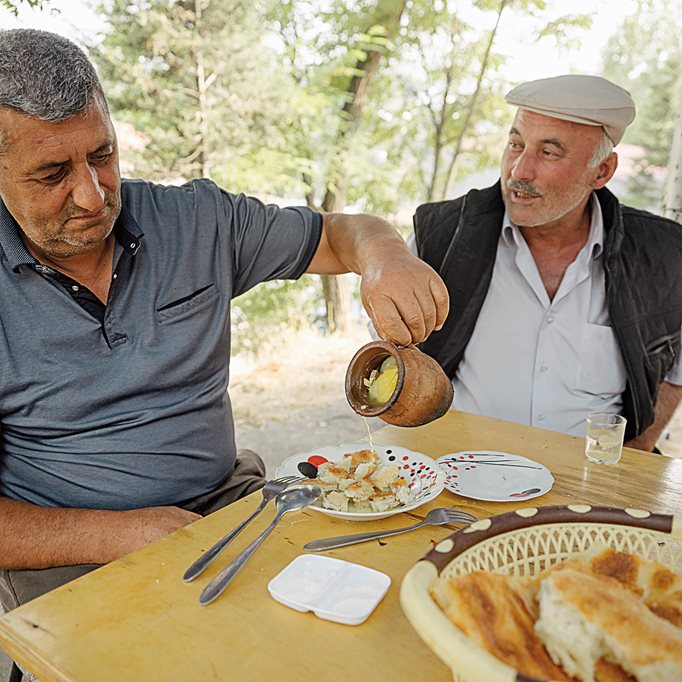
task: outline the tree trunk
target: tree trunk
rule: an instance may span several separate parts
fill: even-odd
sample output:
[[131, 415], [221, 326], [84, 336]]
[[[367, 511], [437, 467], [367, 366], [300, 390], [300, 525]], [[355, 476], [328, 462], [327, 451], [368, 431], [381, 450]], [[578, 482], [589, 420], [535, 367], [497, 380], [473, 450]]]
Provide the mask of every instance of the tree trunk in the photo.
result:
[[682, 79], [680, 79], [679, 96], [678, 108], [667, 172], [667, 178], [663, 210], [665, 216], [682, 223]]
[[210, 177], [210, 171], [208, 145], [208, 134], [209, 130], [208, 117], [207, 91], [209, 85], [205, 76], [205, 67], [202, 40], [202, 10], [203, 0], [195, 0], [195, 40], [194, 51], [196, 63], [198, 102], [199, 129], [198, 150], [198, 157], [197, 162], [201, 170], [201, 175], [206, 178]]
[[[377, 46], [377, 49], [368, 49], [365, 58], [356, 63], [354, 69], [356, 73], [351, 79], [345, 92], [347, 96], [341, 112], [341, 124], [337, 135], [336, 146], [337, 152], [329, 167], [325, 193], [321, 208], [323, 212], [341, 212], [345, 207], [348, 182], [348, 171], [346, 163], [347, 148], [360, 123], [362, 113], [367, 101], [370, 83], [379, 66], [383, 53]], [[333, 276], [322, 276], [323, 292], [325, 300], [327, 329], [331, 332], [348, 330], [352, 324], [352, 285], [347, 279]], [[400, 25], [400, 19], [405, 8], [406, 0], [384, 0], [385, 11], [383, 22], [386, 32], [386, 37], [390, 38], [396, 34]]]
[[[454, 16], [450, 28], [451, 56], [445, 75], [445, 86], [439, 111], [435, 112], [430, 104], [428, 108], [434, 125], [434, 150], [431, 176], [427, 189], [426, 202], [434, 202], [440, 170], [441, 159], [444, 146], [444, 134], [446, 119], [449, 115], [448, 104], [454, 73], [454, 53], [460, 47], [456, 44], [457, 28], [457, 20]], [[426, 65], [428, 57], [420, 50], [423, 61]]]
[[456, 142], [455, 147], [446, 178], [442, 194], [440, 198], [444, 199], [449, 196], [454, 179], [456, 163], [472, 117], [485, 73], [488, 65], [490, 55], [496, 34], [499, 26], [501, 15], [509, 0], [501, 0], [498, 10], [495, 25], [491, 31], [479, 72], [475, 89], [470, 99], [469, 104], [466, 110], [464, 121]]

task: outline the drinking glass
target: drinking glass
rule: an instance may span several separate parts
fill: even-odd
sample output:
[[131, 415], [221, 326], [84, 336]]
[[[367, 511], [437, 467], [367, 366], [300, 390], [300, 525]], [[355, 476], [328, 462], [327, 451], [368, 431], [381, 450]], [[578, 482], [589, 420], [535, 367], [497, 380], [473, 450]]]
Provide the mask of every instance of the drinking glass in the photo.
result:
[[616, 464], [621, 458], [626, 423], [626, 420], [622, 415], [607, 413], [595, 413], [587, 416], [586, 423], [586, 435], [585, 454], [588, 459], [597, 463]]

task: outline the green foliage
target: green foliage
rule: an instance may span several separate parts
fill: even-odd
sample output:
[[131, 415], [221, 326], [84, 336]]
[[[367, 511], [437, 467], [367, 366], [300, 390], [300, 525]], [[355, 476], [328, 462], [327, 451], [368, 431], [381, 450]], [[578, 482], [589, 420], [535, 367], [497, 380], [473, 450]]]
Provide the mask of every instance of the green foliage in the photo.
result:
[[682, 0], [647, 0], [641, 3], [639, 12], [623, 21], [604, 52], [604, 74], [630, 91], [637, 105], [637, 116], [625, 134], [623, 142], [641, 146], [645, 151], [643, 158], [638, 161], [638, 171], [632, 178], [626, 200], [634, 205], [649, 208], [660, 206], [662, 198], [659, 180], [654, 180], [656, 169], [667, 166], [670, 151], [682, 71], [682, 44], [679, 39], [679, 26], [669, 18], [682, 14]]
[[261, 347], [270, 344], [280, 336], [285, 336], [288, 330], [301, 328], [318, 319], [320, 302], [318, 288], [315, 278], [310, 275], [304, 275], [298, 282], [280, 281], [264, 282], [234, 300], [232, 304], [232, 348], [234, 352], [256, 355]]
[[[116, 116], [134, 125], [148, 139], [143, 153], [131, 152], [128, 157], [134, 173], [157, 179], [217, 174], [234, 189], [249, 189], [235, 171], [235, 160], [270, 147], [276, 152], [284, 149], [276, 134], [279, 119], [286, 118], [288, 91], [275, 67], [272, 54], [262, 47], [263, 31], [259, 23], [260, 17], [251, 3], [234, 0], [215, 0], [198, 3], [193, 0], [149, 0], [141, 4], [138, 0], [110, 0], [99, 5], [107, 17], [110, 28], [100, 48], [93, 53], [105, 83], [112, 108]], [[260, 186], [259, 191], [273, 190], [280, 180], [277, 174], [272, 187]]]
[[[511, 85], [504, 76], [506, 58], [496, 36], [497, 21], [522, 28], [523, 35], [558, 50], [577, 50], [590, 16], [567, 13], [563, 0], [476, 0], [470, 4], [447, 0], [194, 0], [98, 0], [110, 26], [101, 47], [94, 51], [115, 117], [133, 125], [147, 141], [144, 151], [126, 150], [123, 156], [129, 173], [159, 180], [207, 174], [230, 191], [283, 196], [318, 207], [331, 192], [356, 210], [382, 214], [409, 213], [420, 201], [443, 198], [454, 180], [497, 163], [511, 113], [502, 96]], [[611, 46], [613, 70], [621, 69], [631, 81], [634, 68], [651, 87], [636, 99], [647, 100], [666, 114], [641, 118], [638, 141], [648, 135], [651, 159], [662, 159], [667, 153], [672, 84], [680, 65], [673, 22], [661, 21], [636, 35], [642, 16], [623, 29], [627, 32]], [[266, 325], [253, 322], [262, 319], [279, 326], [292, 306], [309, 317], [320, 303], [316, 287], [308, 280], [301, 284], [265, 284], [236, 301], [237, 344], [255, 344]], [[648, 0], [652, 4], [679, 4], [682, 0]], [[248, 333], [244, 332], [244, 320], [252, 320]], [[656, 63], [656, 78], [646, 76]]]
[[43, 8], [49, 0], [0, 0], [0, 6], [12, 12], [15, 16], [18, 15], [18, 10], [21, 5], [39, 9], [43, 9]]

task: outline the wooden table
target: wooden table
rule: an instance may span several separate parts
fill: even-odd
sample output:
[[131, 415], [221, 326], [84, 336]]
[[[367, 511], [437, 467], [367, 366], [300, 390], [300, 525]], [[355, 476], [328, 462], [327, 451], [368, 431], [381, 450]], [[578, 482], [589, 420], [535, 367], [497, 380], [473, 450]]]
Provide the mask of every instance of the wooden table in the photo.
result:
[[198, 605], [198, 595], [211, 578], [275, 516], [272, 505], [194, 583], [184, 584], [180, 578], [186, 567], [228, 529], [243, 519], [261, 501], [258, 493], [27, 604], [0, 619], [0, 647], [44, 681], [117, 682], [124, 680], [155, 682], [222, 680], [377, 680], [451, 682], [450, 672], [416, 635], [402, 613], [398, 599], [400, 581], [408, 568], [451, 530], [429, 527], [383, 541], [361, 544], [327, 553], [389, 573], [393, 582], [384, 600], [365, 623], [356, 627], [337, 624], [291, 610], [268, 597], [266, 583], [303, 550], [302, 546], [311, 539], [385, 527], [400, 527], [423, 517], [431, 507], [453, 505], [469, 510], [481, 517], [524, 506], [578, 502], [642, 508], [660, 512], [682, 513], [682, 461], [626, 449], [618, 466], [595, 465], [583, 458], [583, 439], [452, 411], [435, 423], [414, 429], [385, 428], [374, 434], [376, 443], [400, 445], [435, 457], [464, 449], [492, 449], [526, 455], [547, 465], [556, 479], [553, 490], [537, 500], [515, 503], [487, 503], [464, 499], [445, 491], [436, 501], [409, 514], [361, 524], [335, 519], [311, 510], [288, 515], [220, 598], [205, 608]]

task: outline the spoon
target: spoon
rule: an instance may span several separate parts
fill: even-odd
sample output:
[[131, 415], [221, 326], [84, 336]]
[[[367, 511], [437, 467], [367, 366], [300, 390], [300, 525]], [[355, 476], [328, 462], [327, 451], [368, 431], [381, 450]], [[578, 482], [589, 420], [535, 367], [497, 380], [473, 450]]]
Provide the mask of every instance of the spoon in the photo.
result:
[[278, 494], [274, 500], [277, 507], [277, 515], [266, 529], [210, 582], [200, 595], [199, 602], [203, 606], [216, 599], [226, 588], [245, 564], [275, 527], [285, 513], [302, 509], [314, 503], [321, 496], [321, 489], [317, 486], [303, 486], [295, 488], [288, 489]]
[[423, 520], [411, 526], [390, 530], [383, 530], [322, 539], [310, 542], [303, 546], [305, 551], [320, 551], [342, 547], [371, 540], [387, 537], [403, 533], [428, 525], [441, 525], [449, 523], [469, 523], [477, 520], [474, 516], [462, 510], [451, 508], [439, 508], [429, 511]]

